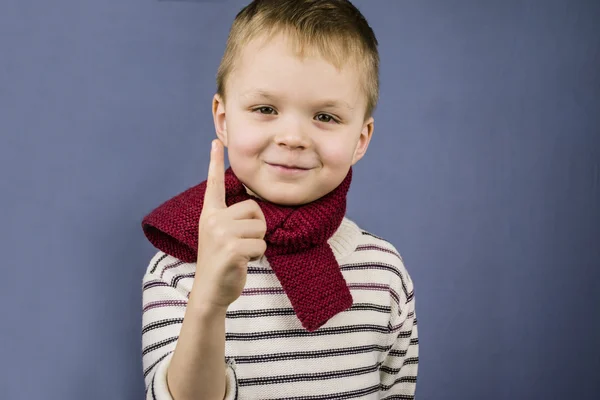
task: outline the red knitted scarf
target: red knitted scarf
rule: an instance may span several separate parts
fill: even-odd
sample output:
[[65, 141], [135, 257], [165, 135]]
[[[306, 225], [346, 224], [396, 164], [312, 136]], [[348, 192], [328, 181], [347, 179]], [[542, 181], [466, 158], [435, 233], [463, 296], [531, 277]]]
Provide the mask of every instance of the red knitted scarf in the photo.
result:
[[[267, 248], [265, 255], [282, 286], [304, 328], [310, 331], [316, 330], [335, 315], [351, 306], [353, 300], [333, 253], [327, 241], [335, 232], [344, 218], [346, 209], [346, 198], [352, 178], [352, 168], [338, 187], [323, 197], [311, 203], [296, 207], [279, 206], [250, 196], [242, 183], [229, 167], [225, 174], [226, 202], [228, 206], [249, 199], [255, 199], [265, 215], [267, 226], [266, 236]], [[186, 262], [196, 262], [198, 241], [198, 223], [207, 184], [205, 180], [165, 202], [145, 217], [142, 224], [145, 235], [156, 248]]]

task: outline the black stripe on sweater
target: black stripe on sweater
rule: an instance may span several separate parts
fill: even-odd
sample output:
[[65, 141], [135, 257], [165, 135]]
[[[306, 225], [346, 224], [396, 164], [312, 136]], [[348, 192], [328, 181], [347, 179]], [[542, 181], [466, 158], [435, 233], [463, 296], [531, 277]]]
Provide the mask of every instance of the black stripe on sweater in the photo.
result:
[[309, 373], [285, 375], [240, 379], [238, 381], [239, 386], [247, 386], [264, 385], [312, 381], [336, 379], [349, 377], [363, 375], [375, 372], [379, 369], [380, 364], [378, 363], [371, 366], [341, 370], [315, 373]]
[[393, 395], [382, 398], [381, 400], [414, 400], [415, 397], [412, 395], [407, 395], [395, 394], [397, 395]]
[[[256, 318], [274, 316], [288, 316], [296, 314], [292, 308], [275, 308], [273, 309], [240, 310], [234, 311], [227, 311], [226, 315], [227, 319]], [[356, 303], [347, 310], [343, 312], [356, 311], [371, 311], [383, 313], [391, 313], [391, 307], [374, 304], [364, 303]]]
[[400, 279], [405, 297], [407, 298], [411, 297], [405, 282], [405, 278], [395, 266], [391, 264], [374, 262], [367, 262], [363, 263], [359, 263], [345, 264], [340, 266], [341, 271], [362, 270], [368, 270], [375, 269], [384, 270], [390, 272], [394, 274]]
[[144, 371], [144, 378], [151, 372], [153, 368], [157, 365], [170, 354], [173, 353], [170, 351], [163, 355], [151, 365], [147, 368]]
[[192, 278], [192, 280], [195, 276], [195, 272], [191, 272], [193, 273], [188, 273], [174, 276], [172, 279], [171, 284], [172, 287], [176, 287], [180, 280], [186, 278]]
[[[280, 338], [301, 337], [308, 337], [323, 336], [341, 334], [364, 332], [375, 332], [385, 334], [389, 333], [388, 326], [372, 325], [350, 325], [348, 326], [326, 328], [322, 328], [312, 332], [302, 329], [296, 329], [272, 331], [243, 333], [226, 333], [226, 340], [233, 341], [243, 341], [260, 340]], [[407, 333], [410, 337], [410, 332]]]
[[335, 349], [308, 351], [292, 352], [256, 355], [248, 356], [241, 356], [235, 357], [236, 364], [266, 363], [269, 362], [274, 362], [286, 360], [313, 359], [360, 354], [376, 351], [385, 352], [389, 350], [391, 346], [368, 345], [366, 346], [358, 346]]
[[385, 391], [389, 390], [399, 383], [415, 383], [416, 385], [417, 380], [417, 376], [402, 376], [397, 379], [390, 385], [381, 385], [381, 390]]
[[142, 335], [143, 335], [152, 330], [172, 325], [182, 324], [183, 322], [183, 318], [174, 318], [172, 319], [166, 319], [153, 322], [148, 324], [143, 327], [142, 331]]
[[403, 263], [403, 259], [401, 255], [396, 251], [390, 248], [388, 248], [379, 244], [372, 243], [368, 243], [366, 244], [361, 244], [356, 247], [356, 251], [377, 251], [387, 253], [393, 255], [397, 258]]
[[153, 287], [169, 287], [169, 284], [163, 281], [153, 280], [152, 280], [144, 283], [142, 288], [145, 291]]
[[324, 395], [314, 395], [293, 397], [279, 398], [276, 400], [342, 400], [355, 398], [378, 392], [379, 390], [379, 385], [375, 385], [373, 386], [357, 390], [342, 392], [332, 393]]
[[151, 390], [152, 398], [156, 400], [155, 385], [155, 375], [153, 375], [151, 383]]
[[[322, 328], [316, 331], [310, 332], [303, 329], [286, 330], [259, 332], [240, 333], [230, 332], [226, 333], [226, 340], [233, 341], [242, 341], [261, 340], [279, 338], [304, 337], [324, 336], [331, 335], [352, 333], [361, 332], [367, 332], [388, 333], [390, 329], [377, 325], [356, 325], [352, 326], [346, 326], [330, 328]], [[176, 341], [179, 337], [172, 337], [146, 347], [143, 351], [143, 356], [147, 353]], [[412, 335], [412, 331], [400, 331], [397, 336], [399, 338], [410, 338]], [[143, 329], [151, 329], [150, 325]]]
[[390, 306], [384, 306], [375, 304], [365, 303], [355, 303], [350, 309], [350, 310], [371, 311], [384, 313], [388, 314], [392, 311]]
[[227, 311], [226, 314], [226, 319], [241, 319], [246, 318], [250, 319], [255, 318], [275, 316], [289, 316], [295, 314], [293, 308], [275, 308], [271, 309], [263, 309], [249, 310]]
[[168, 254], [164, 253], [163, 253], [156, 262], [152, 268], [151, 267], [150, 273], [154, 273], [156, 270], [161, 261], [168, 257]]
[[411, 365], [418, 364], [418, 358], [417, 360], [407, 359], [407, 360], [411, 360], [410, 362], [406, 362], [406, 360], [405, 361], [401, 367], [397, 368], [393, 368], [385, 366], [381, 366], [380, 371], [388, 374], [395, 375], [399, 372], [400, 372], [402, 368], [406, 365]]
[[142, 354], [142, 355], [146, 355], [150, 352], [170, 344], [178, 340], [178, 336], [168, 338], [158, 342], [152, 344], [143, 349]]
[[[407, 350], [400, 350], [392, 349], [388, 354], [388, 356], [397, 357], [402, 357], [406, 356]], [[418, 345], [418, 340], [416, 339], [411, 339], [409, 345], [409, 347]]]
[[[390, 352], [386, 355], [389, 357], [399, 357], [401, 358], [406, 356], [408, 350], [390, 350]], [[384, 368], [383, 366], [382, 368]]]
[[380, 240], [384, 242], [389, 243], [386, 240], [369, 232], [365, 231], [361, 231], [362, 235], [367, 236], [369, 236]]
[[[418, 364], [419, 358], [417, 357], [411, 357], [403, 360], [403, 362], [402, 366], [406, 365], [417, 364]], [[384, 367], [388, 370], [393, 372], [389, 372], [391, 373], [396, 373], [401, 369], [393, 369], [388, 367]], [[399, 356], [396, 354], [394, 354], [394, 356]], [[392, 352], [388, 353], [391, 355]], [[394, 352], [398, 352], [397, 350]], [[382, 369], [384, 368], [382, 365]]]
[[247, 269], [247, 273], [250, 274], [261, 274], [270, 275], [274, 274], [274, 271], [273, 270], [268, 268], [264, 268], [253, 266], [248, 266]]
[[408, 331], [400, 331], [397, 336], [397, 338], [410, 338], [412, 335], [412, 330]]

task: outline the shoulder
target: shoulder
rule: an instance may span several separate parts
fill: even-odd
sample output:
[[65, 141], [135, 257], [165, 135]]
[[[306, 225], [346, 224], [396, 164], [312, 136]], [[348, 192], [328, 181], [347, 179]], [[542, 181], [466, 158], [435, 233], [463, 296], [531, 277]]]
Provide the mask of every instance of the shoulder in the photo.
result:
[[175, 277], [184, 277], [195, 272], [195, 263], [187, 263], [162, 251], [157, 251], [150, 260], [145, 272], [145, 279], [155, 278], [166, 279], [171, 279]]
[[356, 262], [365, 263], [377, 268], [384, 268], [391, 273], [390, 279], [396, 287], [400, 286], [402, 289], [400, 294], [406, 301], [410, 301], [413, 296], [414, 286], [411, 276], [404, 262], [402, 255], [395, 245], [389, 240], [382, 237], [372, 232], [362, 228], [352, 222], [356, 227], [358, 233], [357, 237], [356, 246], [354, 250], [353, 257]]

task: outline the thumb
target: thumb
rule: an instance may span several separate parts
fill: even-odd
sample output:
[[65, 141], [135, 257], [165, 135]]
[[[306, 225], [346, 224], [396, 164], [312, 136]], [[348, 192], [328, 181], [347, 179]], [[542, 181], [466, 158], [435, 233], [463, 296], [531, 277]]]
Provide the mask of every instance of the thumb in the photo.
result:
[[216, 139], [212, 141], [212, 143], [208, 173], [207, 185], [204, 200], [204, 204], [203, 209], [221, 209], [226, 208], [225, 195], [225, 181], [224, 154], [224, 147], [220, 140]]

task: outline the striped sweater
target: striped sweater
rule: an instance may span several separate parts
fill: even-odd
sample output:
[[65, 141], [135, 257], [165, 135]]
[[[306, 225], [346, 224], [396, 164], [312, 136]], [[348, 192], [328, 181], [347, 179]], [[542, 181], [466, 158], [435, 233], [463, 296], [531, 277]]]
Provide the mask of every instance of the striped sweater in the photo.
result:
[[[418, 366], [418, 341], [413, 284], [398, 252], [390, 243], [359, 228], [354, 222], [345, 218], [329, 242], [353, 297], [353, 307], [338, 314], [314, 332], [306, 331], [296, 317], [289, 301], [265, 257], [249, 264], [247, 282], [242, 294], [228, 309], [226, 316], [226, 342], [224, 368], [227, 379], [226, 399], [304, 399], [308, 400], [359, 399], [414, 399]], [[172, 400], [167, 384], [166, 372], [179, 335], [189, 294], [194, 280], [195, 263], [186, 263], [159, 251], [152, 259], [143, 278], [143, 308], [142, 357], [147, 399]]]

